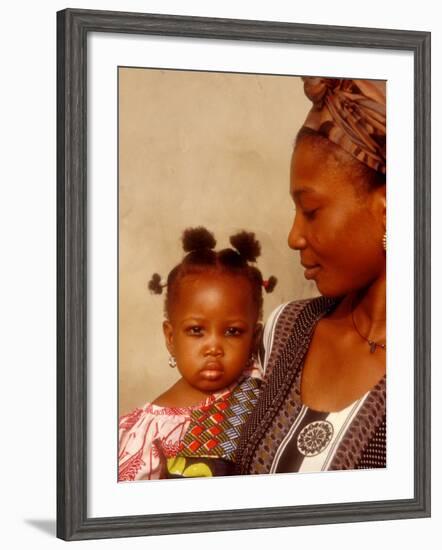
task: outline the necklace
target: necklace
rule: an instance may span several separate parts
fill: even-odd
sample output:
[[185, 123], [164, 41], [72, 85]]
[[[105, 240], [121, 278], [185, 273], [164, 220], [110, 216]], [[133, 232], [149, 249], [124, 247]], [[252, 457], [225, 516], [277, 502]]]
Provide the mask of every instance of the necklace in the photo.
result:
[[358, 329], [355, 322], [353, 312], [354, 311], [352, 308], [351, 315], [352, 322], [355, 330], [360, 337], [368, 343], [370, 349], [370, 353], [375, 353], [377, 346], [385, 351], [386, 349], [386, 343], [382, 344], [369, 339], [363, 335], [361, 333]]

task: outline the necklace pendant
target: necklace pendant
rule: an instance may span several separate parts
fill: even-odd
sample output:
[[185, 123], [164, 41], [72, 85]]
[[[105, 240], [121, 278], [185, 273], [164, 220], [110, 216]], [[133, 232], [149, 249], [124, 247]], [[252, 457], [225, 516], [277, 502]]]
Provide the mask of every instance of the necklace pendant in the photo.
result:
[[374, 353], [376, 350], [376, 346], [377, 346], [376, 342], [370, 341], [369, 339], [368, 343], [370, 347], [370, 353]]

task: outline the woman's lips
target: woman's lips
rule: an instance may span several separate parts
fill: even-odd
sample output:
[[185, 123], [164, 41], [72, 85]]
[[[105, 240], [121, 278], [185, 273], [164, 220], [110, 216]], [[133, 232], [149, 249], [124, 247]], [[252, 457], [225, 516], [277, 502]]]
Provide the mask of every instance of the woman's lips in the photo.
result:
[[318, 265], [314, 265], [312, 266], [303, 266], [305, 267], [304, 276], [307, 279], [314, 279], [320, 269], [320, 266]]

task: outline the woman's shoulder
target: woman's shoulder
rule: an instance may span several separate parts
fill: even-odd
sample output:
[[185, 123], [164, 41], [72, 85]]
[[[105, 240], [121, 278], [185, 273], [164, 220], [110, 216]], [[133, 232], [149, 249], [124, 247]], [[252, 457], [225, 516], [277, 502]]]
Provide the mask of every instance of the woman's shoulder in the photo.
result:
[[271, 369], [269, 366], [271, 355], [274, 360], [285, 347], [289, 339], [293, 333], [297, 333], [298, 329], [310, 325], [314, 325], [319, 318], [337, 302], [326, 297], [321, 296], [317, 297], [296, 300], [284, 303], [277, 307], [270, 315], [267, 321], [264, 329], [260, 354], [260, 360], [267, 378]]
[[304, 310], [316, 314], [321, 314], [332, 306], [336, 302], [333, 300], [322, 296], [295, 300], [283, 303], [274, 309], [269, 316], [266, 322], [265, 332], [272, 332], [278, 328], [282, 328], [286, 330], [293, 328], [295, 322], [299, 316]]
[[281, 311], [300, 312], [307, 308], [311, 309], [315, 311], [321, 311], [326, 310], [336, 303], [337, 300], [323, 296], [316, 296], [318, 297], [313, 297], [289, 301], [284, 303], [279, 306], [274, 310], [275, 312], [279, 310]]

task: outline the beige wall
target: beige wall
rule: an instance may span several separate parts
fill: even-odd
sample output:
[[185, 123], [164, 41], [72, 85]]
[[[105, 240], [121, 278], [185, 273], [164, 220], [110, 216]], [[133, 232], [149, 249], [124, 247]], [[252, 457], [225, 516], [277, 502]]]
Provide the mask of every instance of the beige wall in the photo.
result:
[[119, 409], [122, 414], [156, 397], [177, 379], [177, 371], [168, 367], [162, 332], [163, 297], [149, 294], [147, 283], [154, 271], [165, 277], [182, 256], [179, 237], [187, 226], [203, 225], [213, 231], [220, 247], [228, 246], [228, 236], [242, 228], [254, 231], [263, 246], [258, 265], [264, 276], [275, 275], [280, 280], [273, 294], [265, 295], [265, 317], [277, 304], [291, 299], [316, 295], [314, 284], [305, 280], [298, 264], [298, 255], [287, 247], [287, 235], [293, 217], [293, 206], [288, 194], [289, 163], [294, 138], [310, 106], [303, 93], [301, 78], [294, 77], [122, 68], [119, 72]]

